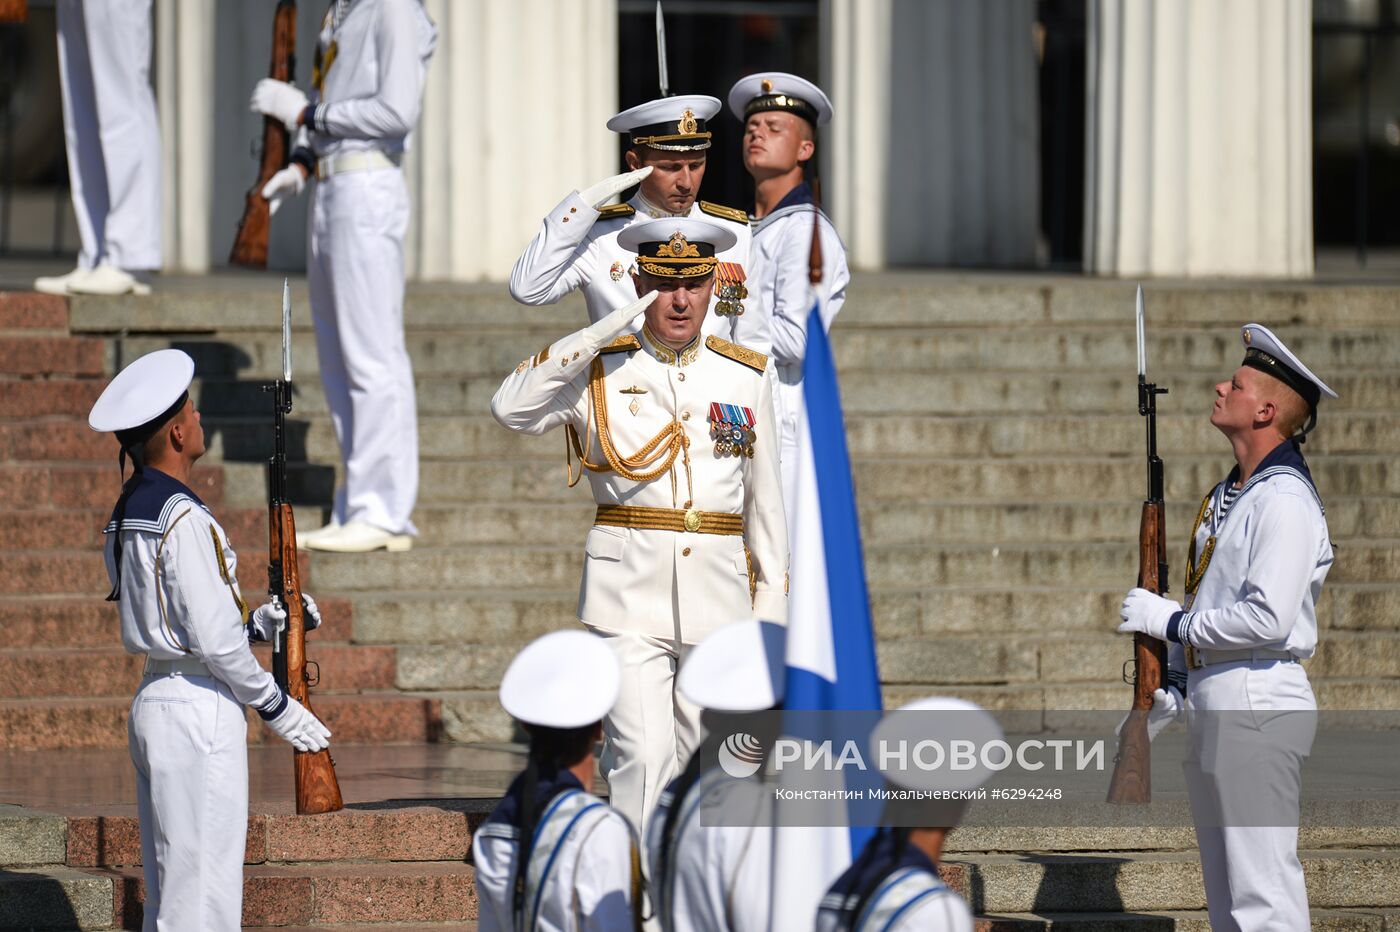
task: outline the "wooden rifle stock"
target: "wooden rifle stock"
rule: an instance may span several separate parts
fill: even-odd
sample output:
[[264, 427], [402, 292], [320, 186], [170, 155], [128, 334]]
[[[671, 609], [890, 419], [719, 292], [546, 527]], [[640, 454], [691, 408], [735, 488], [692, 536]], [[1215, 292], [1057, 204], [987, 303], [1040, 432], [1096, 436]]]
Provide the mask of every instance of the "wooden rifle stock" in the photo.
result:
[[[261, 195], [262, 190], [271, 177], [287, 165], [290, 153], [289, 132], [281, 121], [272, 117], [265, 117], [262, 142], [259, 175], [245, 196], [245, 209], [240, 221], [229, 259], [231, 265], [266, 268], [271, 215], [269, 201]], [[275, 12], [269, 77], [283, 81], [293, 81], [295, 66], [296, 24], [296, 8], [294, 0], [279, 0]]]
[[19, 24], [27, 21], [27, 0], [0, 0], [0, 23], [8, 23]]
[[[301, 703], [308, 711], [312, 711], [306, 674], [305, 624], [296, 548], [296, 535], [292, 506], [285, 502], [274, 502], [270, 507], [270, 552], [275, 566], [280, 562], [281, 598], [287, 614], [283, 645], [285, 657], [285, 688], [291, 699]], [[330, 751], [326, 749], [315, 752], [294, 751], [296, 813], [313, 814], [332, 812], [343, 808], [343, 802]]]

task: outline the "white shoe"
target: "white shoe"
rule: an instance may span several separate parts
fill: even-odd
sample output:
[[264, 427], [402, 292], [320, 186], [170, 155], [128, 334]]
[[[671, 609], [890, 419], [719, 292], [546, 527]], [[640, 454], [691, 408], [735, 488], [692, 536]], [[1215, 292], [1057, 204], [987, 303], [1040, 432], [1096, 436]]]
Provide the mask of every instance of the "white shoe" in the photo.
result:
[[89, 270], [79, 267], [63, 275], [55, 276], [46, 276], [37, 278], [34, 283], [34, 290], [38, 292], [53, 295], [66, 295], [70, 293], [70, 284], [74, 281], [89, 274]]
[[366, 552], [384, 549], [390, 552], [402, 552], [410, 550], [414, 539], [409, 535], [394, 534], [364, 522], [354, 521], [328, 529], [323, 533], [307, 539], [306, 549], [332, 552], [353, 553]]
[[311, 541], [332, 531], [337, 529], [341, 526], [333, 520], [332, 521], [320, 527], [307, 531], [298, 530], [296, 544], [298, 549], [309, 549]]
[[150, 286], [140, 281], [129, 272], [108, 264], [103, 264], [70, 279], [67, 286], [69, 294], [104, 295], [117, 295], [132, 294], [140, 296], [150, 295], [151, 291]]

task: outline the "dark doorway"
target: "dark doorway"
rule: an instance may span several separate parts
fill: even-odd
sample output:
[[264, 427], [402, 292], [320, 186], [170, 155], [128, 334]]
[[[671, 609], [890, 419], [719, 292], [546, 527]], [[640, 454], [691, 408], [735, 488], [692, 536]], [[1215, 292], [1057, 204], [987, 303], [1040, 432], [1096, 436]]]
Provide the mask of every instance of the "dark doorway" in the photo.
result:
[[1086, 54], [1086, 0], [1040, 0], [1038, 6], [1039, 96], [1040, 118], [1041, 220], [1045, 254], [1051, 268], [1082, 268], [1085, 182]]
[[[782, 70], [819, 82], [819, 10], [814, 0], [766, 0], [762, 2], [733, 2], [729, 0], [664, 0], [669, 81], [672, 94], [710, 94], [727, 104], [711, 125], [714, 134], [701, 193], [703, 199], [747, 210], [752, 207], [752, 188], [741, 161], [741, 123], [727, 112], [728, 89], [742, 76], [760, 70]], [[619, 105], [621, 110], [659, 96], [654, 0], [619, 0]], [[627, 141], [618, 137], [619, 166]]]

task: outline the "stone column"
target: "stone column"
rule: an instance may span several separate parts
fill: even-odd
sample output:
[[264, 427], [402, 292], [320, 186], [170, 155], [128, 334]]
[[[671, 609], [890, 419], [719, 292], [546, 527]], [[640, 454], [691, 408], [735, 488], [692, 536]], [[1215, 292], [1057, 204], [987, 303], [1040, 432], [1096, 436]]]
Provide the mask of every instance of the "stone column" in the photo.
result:
[[210, 268], [210, 211], [212, 196], [214, 124], [212, 106], [215, 51], [215, 0], [157, 0], [155, 6], [156, 92], [162, 144], [161, 158], [164, 177], [162, 231], [165, 271], [204, 273]]
[[1313, 273], [1310, 62], [1311, 13], [1309, 0], [1090, 0], [1088, 23], [1089, 58], [1086, 157], [1085, 269], [1102, 275], [1307, 277]]
[[413, 211], [408, 244], [409, 276], [422, 279], [503, 280], [550, 208], [571, 191], [622, 170], [616, 138], [604, 125], [617, 108], [617, 0], [427, 0], [426, 6], [439, 31], [439, 43], [430, 69], [419, 131], [406, 161]]
[[1033, 0], [992, 0], [973, 4], [959, 0], [823, 0], [824, 83], [837, 113], [823, 135], [827, 202], [856, 267], [872, 269], [901, 265], [1023, 266], [1035, 263], [1039, 213], [1038, 110]]

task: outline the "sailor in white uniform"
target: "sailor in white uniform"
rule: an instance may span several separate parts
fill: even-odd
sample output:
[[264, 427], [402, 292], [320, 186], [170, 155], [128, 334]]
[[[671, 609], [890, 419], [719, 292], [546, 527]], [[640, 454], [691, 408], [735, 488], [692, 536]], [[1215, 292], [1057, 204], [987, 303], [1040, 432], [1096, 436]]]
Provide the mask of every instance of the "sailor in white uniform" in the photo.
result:
[[621, 674], [615, 655], [599, 637], [582, 631], [560, 631], [539, 638], [516, 655], [503, 678], [499, 693], [502, 705], [530, 736], [527, 766], [473, 837], [471, 848], [480, 907], [479, 932], [573, 932], [640, 929], [642, 886], [637, 839], [626, 817], [592, 794], [595, 748], [602, 736], [602, 720], [618, 698]]
[[[777, 372], [782, 470], [786, 505], [790, 514], [795, 506], [798, 420], [804, 415], [802, 368], [806, 353], [807, 327], [816, 294], [821, 295], [820, 320], [828, 331], [843, 306], [849, 277], [844, 246], [831, 222], [822, 211], [804, 174], [814, 155], [817, 129], [831, 120], [833, 106], [819, 87], [797, 76], [780, 72], [761, 72], [741, 79], [729, 90], [729, 110], [745, 125], [743, 149], [745, 167], [755, 181], [755, 198], [749, 281], [751, 312], [736, 319], [731, 340], [772, 355]], [[810, 279], [814, 225], [820, 241], [821, 279], [814, 292]]]
[[57, 0], [56, 9], [64, 132], [72, 201], [81, 245], [77, 267], [67, 274], [36, 279], [35, 290], [53, 294], [149, 294], [148, 273], [161, 267], [162, 176], [160, 135], [155, 98], [150, 79], [152, 43], [152, 0]]
[[[311, 713], [281, 690], [252, 654], [249, 640], [266, 639], [286, 621], [285, 608], [272, 602], [249, 614], [236, 581], [236, 557], [221, 526], [188, 485], [191, 466], [205, 451], [203, 428], [187, 390], [194, 372], [194, 361], [180, 350], [161, 350], [139, 358], [115, 377], [96, 402], [88, 420], [94, 430], [117, 433], [122, 467], [129, 456], [136, 469], [124, 486], [106, 530], [105, 558], [126, 650], [146, 655], [145, 675], [133, 701], [128, 724], [130, 754], [137, 772], [137, 794], [145, 886], [144, 929], [174, 932], [240, 929], [248, 794], [245, 705], [254, 707], [271, 729], [301, 751], [327, 748], [330, 732]], [[307, 598], [308, 629], [320, 623], [319, 611]]]
[[[510, 282], [511, 295], [519, 302], [534, 306], [553, 304], [575, 289], [582, 291], [590, 320], [595, 322], [636, 299], [631, 280], [635, 267], [635, 253], [618, 244], [618, 234], [632, 223], [664, 217], [684, 217], [709, 220], [733, 234], [733, 243], [718, 253], [716, 287], [702, 333], [732, 339], [733, 323], [752, 308], [745, 282], [749, 243], [748, 217], [743, 211], [697, 199], [713, 134], [707, 123], [722, 107], [716, 97], [687, 95], [652, 100], [617, 114], [606, 125], [610, 131], [629, 134], [632, 147], [625, 155], [630, 170], [569, 195], [545, 217], [541, 229], [514, 265]], [[605, 206], [617, 195], [640, 182], [639, 190], [627, 203]]]
[[[960, 823], [968, 802], [919, 803], [896, 816], [894, 805], [886, 810], [887, 826], [878, 831], [823, 898], [818, 913], [816, 932], [971, 932], [975, 924], [968, 904], [942, 881], [937, 869], [948, 834]], [[999, 724], [989, 712], [968, 701], [946, 697], [931, 697], [905, 705], [886, 716], [871, 734], [870, 751], [873, 760], [885, 760], [881, 747], [929, 739], [950, 747], [949, 739], [972, 741], [978, 747], [1004, 738]], [[975, 790], [993, 773], [982, 763], [965, 770], [885, 769], [885, 782], [898, 789], [962, 792]], [[925, 820], [912, 827], [908, 820]]]
[[614, 804], [643, 830], [662, 790], [679, 772], [700, 738], [699, 711], [675, 689], [675, 676], [687, 649], [718, 627], [745, 616], [786, 621], [787, 531], [782, 507], [772, 412], [773, 372], [766, 357], [703, 332], [718, 253], [734, 243], [730, 229], [706, 221], [678, 218], [633, 223], [620, 236], [640, 269], [633, 288], [644, 297], [527, 358], [504, 381], [491, 402], [494, 417], [509, 429], [536, 435], [562, 427], [568, 437], [566, 449], [588, 475], [598, 510], [586, 541], [579, 620], [608, 639], [624, 666], [623, 694], [605, 722], [603, 762]]
[[[1316, 604], [1334, 557], [1322, 502], [1300, 449], [1322, 398], [1337, 395], [1261, 324], [1247, 324], [1242, 330], [1246, 358], [1229, 380], [1218, 383], [1210, 421], [1231, 443], [1237, 465], [1204, 499], [1191, 537], [1184, 606], [1142, 589], [1131, 590], [1123, 604], [1121, 632], [1141, 632], [1169, 642], [1170, 688], [1158, 692], [1155, 711], [1178, 712], [1182, 707], [1181, 681], [1190, 735], [1185, 765], [1213, 930], [1309, 929], [1309, 911], [1297, 844], [1301, 764], [1311, 750], [1316, 702], [1302, 663], [1314, 654], [1318, 638]], [[1263, 709], [1279, 714], [1261, 717], [1217, 713]]]
[[299, 547], [345, 552], [410, 549], [416, 530], [410, 518], [417, 496], [419, 470], [415, 385], [403, 329], [404, 240], [409, 218], [409, 199], [400, 164], [419, 116], [428, 63], [436, 44], [436, 30], [419, 0], [332, 0], [319, 36], [310, 98], [293, 85], [267, 78], [257, 82], [250, 109], [282, 120], [297, 137], [291, 165], [274, 175], [262, 191], [275, 209], [283, 199], [300, 193], [311, 173], [318, 179], [309, 220], [308, 284], [322, 381], [345, 468], [328, 526], [299, 535]]
[[[664, 790], [649, 825], [648, 853], [651, 896], [655, 914], [664, 932], [763, 932], [770, 928], [774, 818], [772, 789], [764, 786], [762, 765], [749, 778], [737, 779], [718, 765], [705, 769], [706, 754], [697, 750], [679, 777]], [[678, 676], [678, 688], [690, 701], [705, 710], [723, 713], [754, 713], [781, 708], [785, 682], [785, 627], [770, 621], [745, 620], [720, 628], [691, 650]], [[706, 824], [705, 813], [724, 812], [724, 824]]]

